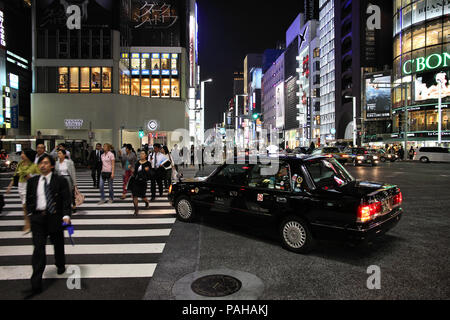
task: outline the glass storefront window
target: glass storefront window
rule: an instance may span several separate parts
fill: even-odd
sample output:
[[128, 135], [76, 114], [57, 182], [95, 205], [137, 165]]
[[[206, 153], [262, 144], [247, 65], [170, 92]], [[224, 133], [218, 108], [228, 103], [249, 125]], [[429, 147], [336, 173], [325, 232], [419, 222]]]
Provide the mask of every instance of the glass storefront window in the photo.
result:
[[424, 131], [426, 130], [425, 121], [425, 111], [415, 111], [409, 113], [410, 119], [410, 132], [420, 131]]
[[415, 24], [425, 20], [425, 12], [426, 12], [425, 8], [426, 4], [426, 0], [419, 0], [412, 5], [413, 9], [412, 19], [412, 23]]
[[101, 68], [97, 67], [98, 68], [91, 68], [91, 89], [93, 93], [100, 93], [101, 89]]
[[141, 96], [146, 97], [150, 97], [150, 79], [148, 78], [144, 78], [146, 79], [142, 79]]
[[404, 33], [402, 43], [402, 53], [406, 53], [410, 51], [411, 51], [412, 47], [412, 32], [410, 31], [408, 31]]
[[121, 58], [121, 60], [120, 60], [124, 67], [126, 67], [128, 70], [130, 67], [129, 58], [129, 54], [127, 53], [122, 53]]
[[154, 70], [158, 70], [162, 69], [159, 67], [161, 66], [160, 61], [160, 54], [152, 54], [152, 63], [151, 61], [152, 69]]
[[442, 43], [442, 23], [440, 19], [438, 21], [430, 23], [427, 24], [427, 29], [426, 27], [427, 32], [426, 37], [426, 46], [430, 46]]
[[150, 54], [142, 54], [141, 66], [141, 70], [144, 71], [144, 70], [149, 71], [145, 73], [148, 73], [152, 69], [151, 64]]
[[111, 85], [112, 84], [111, 77], [112, 73], [111, 68], [104, 68], [106, 67], [102, 68], [102, 79], [103, 87], [102, 91], [110, 93], [112, 88]]
[[59, 70], [59, 92], [62, 93], [67, 93], [69, 88], [69, 75], [68, 68], [66, 67], [60, 67]]
[[427, 47], [426, 50], [426, 55], [429, 56], [433, 54], [441, 54], [442, 52], [442, 45], [436, 45], [438, 46]]
[[170, 79], [163, 79], [162, 82], [162, 95], [160, 95], [164, 98], [170, 98], [171, 94], [171, 92]]
[[419, 26], [421, 27], [414, 28], [413, 35], [413, 49], [417, 49], [425, 47], [426, 34], [425, 33], [425, 26]]
[[412, 25], [412, 7], [411, 5], [402, 9], [403, 16], [402, 19], [402, 28], [404, 29]]
[[131, 62], [131, 66], [132, 74], [135, 75], [136, 73], [139, 74], [140, 64], [140, 54], [133, 53], [132, 56]]
[[429, 131], [434, 131], [438, 130], [438, 112], [433, 110], [428, 110], [426, 113], [426, 130]]
[[125, 72], [121, 71], [120, 80], [120, 94], [127, 95], [129, 95], [130, 91], [129, 84], [130, 86], [130, 81], [129, 76], [130, 75]]
[[71, 68], [70, 69], [70, 92], [73, 93], [79, 92], [79, 68], [77, 67], [73, 67]]
[[139, 96], [140, 94], [140, 80], [137, 78], [133, 78], [131, 81], [131, 95], [135, 96]]
[[394, 58], [395, 58], [401, 55], [401, 43], [400, 38], [401, 40], [400, 36], [397, 36], [394, 41]]
[[398, 12], [396, 11], [402, 8], [402, 0], [395, 0], [394, 3], [395, 1], [394, 8], [394, 12]]
[[170, 61], [170, 54], [162, 54], [161, 67], [162, 70], [169, 70], [170, 66], [171, 66]]
[[180, 96], [179, 80], [177, 79], [172, 79], [172, 94], [171, 92], [172, 98], [179, 98]]
[[83, 93], [89, 93], [90, 91], [90, 68], [88, 67], [83, 67], [85, 68], [81, 68], [81, 78], [80, 76], [81, 82], [81, 90], [79, 90]]
[[159, 98], [161, 93], [160, 82], [160, 80], [158, 79], [152, 79], [151, 94], [152, 97]]
[[[450, 43], [450, 17], [445, 19], [444, 18], [444, 23], [443, 28], [444, 26], [443, 32], [443, 36], [444, 40], [448, 43]], [[449, 52], [448, 50], [447, 52]]]

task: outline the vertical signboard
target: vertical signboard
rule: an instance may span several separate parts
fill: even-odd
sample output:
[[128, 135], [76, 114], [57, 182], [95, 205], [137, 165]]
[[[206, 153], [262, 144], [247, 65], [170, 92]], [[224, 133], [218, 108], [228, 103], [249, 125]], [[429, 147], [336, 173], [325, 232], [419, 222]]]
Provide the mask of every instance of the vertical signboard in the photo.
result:
[[11, 88], [10, 97], [10, 110], [11, 128], [14, 129], [18, 129], [19, 127], [19, 90]]
[[284, 111], [285, 107], [284, 92], [284, 82], [281, 82], [276, 88], [276, 127], [281, 130], [284, 126], [284, 120], [285, 116]]

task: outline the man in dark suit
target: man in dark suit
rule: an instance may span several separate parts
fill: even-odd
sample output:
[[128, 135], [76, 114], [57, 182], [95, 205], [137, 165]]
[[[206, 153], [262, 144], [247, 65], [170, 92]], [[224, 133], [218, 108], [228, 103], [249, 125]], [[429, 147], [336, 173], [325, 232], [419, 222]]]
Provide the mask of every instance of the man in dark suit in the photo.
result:
[[99, 188], [101, 171], [102, 171], [102, 162], [101, 157], [104, 152], [101, 144], [99, 143], [98, 143], [95, 150], [91, 151], [89, 158], [89, 167], [91, 170], [91, 174], [93, 181], [93, 187], [95, 188]]
[[32, 260], [33, 273], [31, 279], [32, 288], [29, 294], [32, 296], [42, 292], [42, 276], [46, 266], [46, 255], [45, 248], [49, 236], [54, 246], [55, 262], [59, 276], [65, 272], [64, 232], [63, 223], [71, 224], [71, 195], [68, 184], [65, 178], [61, 177], [54, 173], [55, 161], [50, 155], [44, 155], [39, 160], [39, 168], [41, 172], [41, 176], [35, 176], [28, 181], [27, 188], [26, 204], [31, 223], [32, 236], [34, 248]]

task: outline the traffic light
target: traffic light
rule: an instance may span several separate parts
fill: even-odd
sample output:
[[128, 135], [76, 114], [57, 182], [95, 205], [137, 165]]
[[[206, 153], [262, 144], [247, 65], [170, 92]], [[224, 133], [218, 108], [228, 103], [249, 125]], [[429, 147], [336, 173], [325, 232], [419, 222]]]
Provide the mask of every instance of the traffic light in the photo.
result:
[[258, 120], [260, 118], [260, 114], [256, 113], [254, 115], [253, 113], [253, 118], [254, 120]]
[[141, 129], [139, 132], [139, 138], [142, 138], [140, 139], [144, 138], [145, 134], [144, 130]]

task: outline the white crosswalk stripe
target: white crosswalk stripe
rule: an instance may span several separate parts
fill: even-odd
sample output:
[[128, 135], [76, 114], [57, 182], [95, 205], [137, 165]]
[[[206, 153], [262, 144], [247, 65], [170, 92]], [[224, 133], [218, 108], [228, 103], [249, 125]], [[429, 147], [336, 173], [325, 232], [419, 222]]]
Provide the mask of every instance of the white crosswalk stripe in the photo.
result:
[[[140, 200], [140, 213], [138, 217], [133, 216], [134, 209], [130, 193], [126, 200], [121, 200], [122, 192], [122, 178], [120, 172], [114, 181], [114, 203], [99, 205], [100, 197], [100, 190], [94, 188], [89, 171], [77, 172], [77, 180], [78, 188], [85, 197], [85, 203], [78, 208], [72, 219], [75, 230], [73, 237], [75, 245], [71, 245], [66, 231], [65, 233], [66, 241], [65, 249], [67, 266], [78, 266], [82, 272], [82, 278], [91, 279], [138, 278], [148, 278], [152, 277], [176, 219], [175, 209], [169, 204], [166, 190], [160, 198], [158, 187], [155, 202], [151, 202], [149, 208], [145, 208], [144, 202]], [[30, 264], [33, 247], [31, 234], [24, 235], [22, 231], [23, 223], [23, 213], [17, 188], [12, 188], [11, 193], [7, 195], [3, 192], [6, 204], [0, 217], [0, 281], [15, 280], [29, 280], [33, 271]], [[57, 275], [55, 266], [48, 264], [43, 279], [66, 279], [69, 275]], [[49, 244], [46, 249], [47, 256], [53, 256], [53, 246]], [[105, 183], [105, 198], [109, 199], [108, 185]], [[150, 183], [147, 190], [148, 199], [150, 199]], [[92, 258], [94, 263], [88, 263]]]

